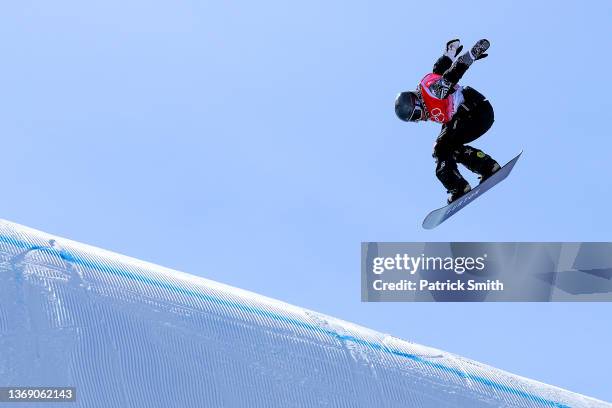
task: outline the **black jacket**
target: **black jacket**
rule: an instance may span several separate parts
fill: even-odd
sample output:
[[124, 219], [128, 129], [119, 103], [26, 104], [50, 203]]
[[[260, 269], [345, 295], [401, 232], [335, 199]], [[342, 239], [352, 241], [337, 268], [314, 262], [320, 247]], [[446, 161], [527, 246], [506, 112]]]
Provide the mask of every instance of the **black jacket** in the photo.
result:
[[433, 73], [440, 75], [443, 77], [429, 88], [434, 93], [437, 98], [443, 99], [445, 98], [454, 91], [454, 86], [458, 83], [469, 67], [469, 64], [461, 62], [461, 59], [457, 59], [454, 63], [448, 56], [442, 55], [436, 62], [433, 67]]

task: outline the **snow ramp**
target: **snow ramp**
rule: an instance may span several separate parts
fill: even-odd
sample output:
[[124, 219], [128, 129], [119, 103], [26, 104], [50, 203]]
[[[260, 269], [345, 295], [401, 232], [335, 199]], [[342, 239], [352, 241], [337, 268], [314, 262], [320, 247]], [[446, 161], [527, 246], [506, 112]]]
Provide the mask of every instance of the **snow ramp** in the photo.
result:
[[[51, 386], [76, 387], [76, 402], [55, 402], [48, 406], [85, 407], [385, 407], [612, 407], [607, 403], [515, 375], [435, 349], [415, 344], [347, 322], [205, 279], [179, 272], [37, 231], [6, 221], [0, 221], [0, 387]], [[0, 402], [0, 407], [24, 407], [32, 404]]]

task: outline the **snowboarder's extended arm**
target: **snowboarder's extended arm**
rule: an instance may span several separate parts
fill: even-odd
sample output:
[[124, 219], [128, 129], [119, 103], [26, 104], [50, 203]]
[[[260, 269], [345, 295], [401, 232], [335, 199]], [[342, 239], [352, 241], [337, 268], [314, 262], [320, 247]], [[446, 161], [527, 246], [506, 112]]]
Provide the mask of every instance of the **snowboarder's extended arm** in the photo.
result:
[[453, 85], [457, 84], [472, 63], [476, 60], [484, 58], [488, 55], [484, 52], [489, 48], [490, 44], [488, 40], [482, 39], [475, 44], [470, 51], [464, 53], [455, 60], [450, 68], [443, 74], [443, 78]]
[[438, 59], [434, 65], [432, 72], [439, 75], [443, 75], [451, 66], [453, 62], [458, 55], [462, 51], [463, 47], [460, 43], [460, 39], [454, 39], [447, 42], [445, 51], [443, 55]]
[[471, 49], [460, 56], [453, 62], [453, 58], [457, 56], [461, 51], [463, 47], [460, 45], [459, 40], [452, 40], [447, 43], [446, 47], [446, 51], [444, 55], [440, 57], [434, 66], [433, 72], [443, 76], [433, 88], [433, 90], [437, 97], [441, 98], [445, 98], [459, 81], [472, 63], [476, 60], [484, 58], [488, 55], [484, 52], [489, 48], [490, 44], [488, 40], [482, 39], [477, 42]]

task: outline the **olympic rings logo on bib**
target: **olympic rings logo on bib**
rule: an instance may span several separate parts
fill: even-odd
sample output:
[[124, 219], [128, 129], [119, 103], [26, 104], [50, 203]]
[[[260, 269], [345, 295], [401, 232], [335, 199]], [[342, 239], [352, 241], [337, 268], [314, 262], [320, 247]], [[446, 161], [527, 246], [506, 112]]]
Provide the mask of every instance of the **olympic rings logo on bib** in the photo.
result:
[[445, 121], [445, 115], [440, 108], [435, 108], [431, 110], [430, 115], [431, 119], [437, 122], [442, 123]]

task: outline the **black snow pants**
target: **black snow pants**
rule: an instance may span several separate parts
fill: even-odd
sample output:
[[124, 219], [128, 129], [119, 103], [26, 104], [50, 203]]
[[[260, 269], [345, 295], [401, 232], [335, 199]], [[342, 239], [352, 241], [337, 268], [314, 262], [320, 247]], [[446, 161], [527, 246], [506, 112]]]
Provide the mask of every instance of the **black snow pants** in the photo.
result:
[[464, 87], [463, 92], [464, 100], [451, 120], [443, 126], [434, 146], [433, 156], [436, 160], [436, 175], [448, 192], [459, 191], [463, 190], [468, 183], [459, 172], [457, 168], [457, 163], [462, 164], [469, 170], [480, 175], [488, 176], [496, 163], [491, 157], [480, 150], [467, 145], [487, 132], [494, 121], [494, 112], [491, 104], [482, 94], [470, 87]]

